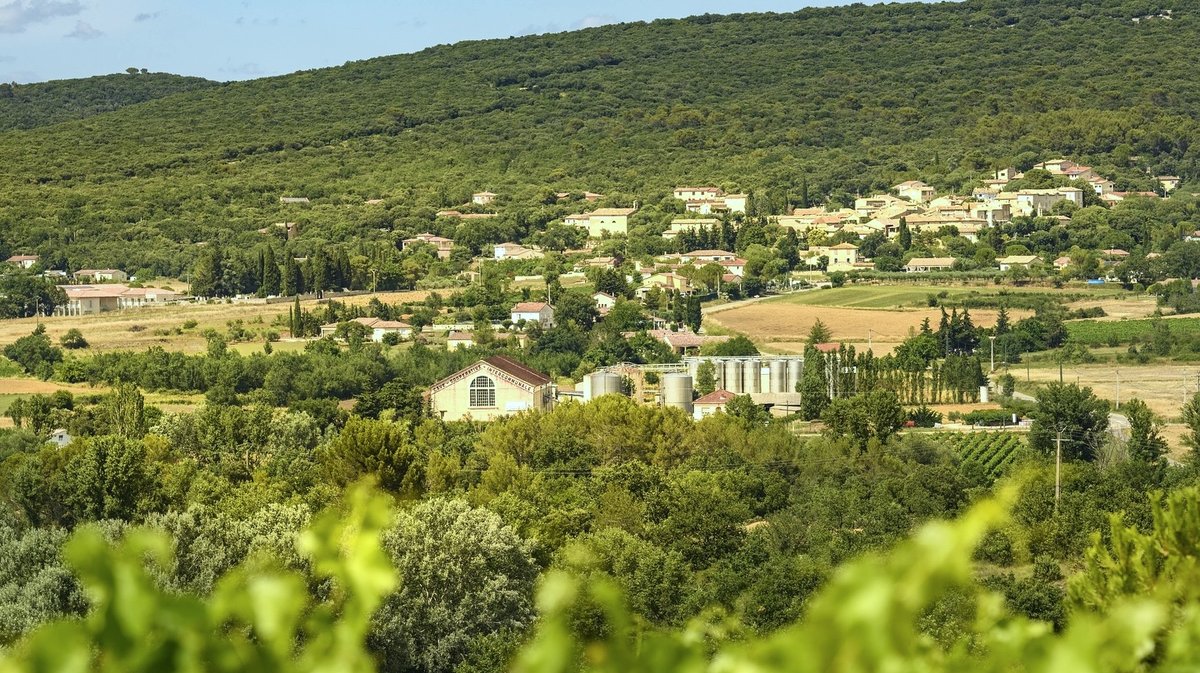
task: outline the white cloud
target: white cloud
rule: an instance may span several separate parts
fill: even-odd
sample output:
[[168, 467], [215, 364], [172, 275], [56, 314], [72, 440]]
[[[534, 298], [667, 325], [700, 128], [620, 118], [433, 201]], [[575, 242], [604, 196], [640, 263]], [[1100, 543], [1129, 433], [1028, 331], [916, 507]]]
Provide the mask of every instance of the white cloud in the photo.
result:
[[157, 18], [160, 16], [161, 12], [146, 13], [144, 12], [135, 15], [134, 20], [136, 22], [143, 22], [152, 20]]
[[104, 36], [103, 32], [97, 29], [87, 22], [81, 20], [76, 23], [75, 29], [66, 34], [65, 37], [83, 40], [89, 40], [98, 38]]
[[582, 18], [574, 23], [572, 29], [581, 29], [598, 27], [610, 24], [615, 22], [615, 17], [604, 15], [590, 15]]
[[10, 3], [0, 5], [0, 33], [22, 33], [31, 25], [51, 20], [55, 18], [78, 15], [84, 9], [78, 0], [14, 0]]

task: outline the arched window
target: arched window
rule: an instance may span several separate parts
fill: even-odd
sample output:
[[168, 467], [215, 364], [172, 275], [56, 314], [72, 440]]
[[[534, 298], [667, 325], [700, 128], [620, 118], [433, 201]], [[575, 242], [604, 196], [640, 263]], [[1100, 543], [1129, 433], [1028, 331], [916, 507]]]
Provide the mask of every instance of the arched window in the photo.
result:
[[473, 408], [490, 408], [496, 406], [496, 397], [495, 384], [493, 380], [486, 376], [478, 376], [471, 381], [469, 388], [469, 406]]

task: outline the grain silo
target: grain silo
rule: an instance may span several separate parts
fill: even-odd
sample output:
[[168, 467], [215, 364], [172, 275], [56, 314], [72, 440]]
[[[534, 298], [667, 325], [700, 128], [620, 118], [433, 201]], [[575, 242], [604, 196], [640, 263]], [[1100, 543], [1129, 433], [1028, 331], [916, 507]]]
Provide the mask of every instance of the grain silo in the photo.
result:
[[781, 358], [770, 360], [769, 365], [769, 392], [776, 393], [788, 392], [787, 387], [788, 383], [787, 378], [787, 373], [789, 362]]
[[590, 383], [590, 397], [587, 399], [594, 399], [606, 394], [623, 394], [622, 377], [616, 373], [608, 372], [595, 372], [587, 376]]

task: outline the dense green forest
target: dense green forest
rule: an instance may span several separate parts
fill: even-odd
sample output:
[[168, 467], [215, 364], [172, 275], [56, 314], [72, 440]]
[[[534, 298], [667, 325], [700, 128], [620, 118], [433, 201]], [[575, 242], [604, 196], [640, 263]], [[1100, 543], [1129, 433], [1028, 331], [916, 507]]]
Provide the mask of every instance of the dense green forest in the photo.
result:
[[93, 116], [174, 94], [217, 86], [217, 83], [202, 78], [181, 76], [164, 73], [151, 73], [131, 68], [125, 73], [70, 80], [62, 80], [31, 84], [0, 83], [0, 131], [35, 128]]
[[[1200, 81], [1190, 63], [1198, 25], [1186, 2], [979, 2], [864, 6], [615, 25], [571, 33], [466, 43], [185, 93], [77, 121], [0, 134], [0, 250], [33, 250], [71, 265], [189, 267], [198, 242], [220, 240], [245, 247], [260, 240], [256, 230], [277, 221], [301, 221], [301, 238], [316, 241], [393, 240], [395, 234], [429, 228], [436, 209], [464, 203], [474, 190], [499, 192], [502, 215], [518, 225], [537, 218], [539, 207], [553, 190], [603, 191], [613, 204], [654, 203], [678, 183], [703, 182], [774, 195], [781, 204], [799, 204], [884, 188], [902, 179], [919, 177], [943, 190], [968, 187], [995, 166], [1063, 155], [1090, 163], [1124, 189], [1151, 189], [1150, 174], [1196, 175]], [[282, 206], [284, 196], [308, 196], [310, 206]]]

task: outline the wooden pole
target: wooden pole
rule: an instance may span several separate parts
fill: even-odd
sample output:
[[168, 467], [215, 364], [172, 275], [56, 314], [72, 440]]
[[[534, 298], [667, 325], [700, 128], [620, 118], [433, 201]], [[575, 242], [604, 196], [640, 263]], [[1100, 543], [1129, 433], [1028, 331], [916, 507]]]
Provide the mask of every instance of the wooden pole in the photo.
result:
[[1054, 512], [1057, 516], [1059, 509], [1059, 503], [1061, 495], [1061, 474], [1062, 452], [1062, 433], [1060, 429], [1056, 434], [1056, 453], [1055, 476], [1055, 489]]

